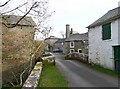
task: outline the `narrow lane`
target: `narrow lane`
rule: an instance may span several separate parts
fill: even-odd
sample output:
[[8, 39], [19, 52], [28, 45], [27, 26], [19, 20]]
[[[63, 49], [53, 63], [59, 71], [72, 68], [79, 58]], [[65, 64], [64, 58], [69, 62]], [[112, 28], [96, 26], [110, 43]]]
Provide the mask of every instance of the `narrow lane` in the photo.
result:
[[61, 54], [56, 53], [54, 54], [56, 59], [56, 64], [58, 68], [65, 77], [68, 82], [70, 88], [71, 87], [118, 87], [119, 84], [117, 83], [119, 83], [117, 78], [114, 78], [110, 76], [94, 70], [92, 69], [91, 69], [82, 63], [78, 62], [74, 60], [63, 60], [63, 57], [65, 57]]

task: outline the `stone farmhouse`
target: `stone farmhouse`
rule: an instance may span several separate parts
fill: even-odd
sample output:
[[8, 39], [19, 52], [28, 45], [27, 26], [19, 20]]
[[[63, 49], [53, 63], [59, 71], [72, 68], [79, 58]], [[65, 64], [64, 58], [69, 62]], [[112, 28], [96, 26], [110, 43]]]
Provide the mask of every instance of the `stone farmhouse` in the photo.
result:
[[[19, 56], [23, 57], [24, 59], [26, 56], [26, 59], [29, 59], [30, 51], [31, 49], [30, 48], [32, 47], [33, 43], [32, 43], [34, 39], [34, 35], [35, 29], [34, 27], [36, 26], [35, 22], [33, 21], [31, 17], [26, 17], [19, 22], [16, 27], [12, 28], [7, 27], [5, 26], [10, 26], [15, 25], [17, 21], [21, 18], [21, 16], [10, 15], [6, 15], [2, 16], [2, 35], [3, 43], [2, 41], [3, 47], [2, 47], [4, 52], [7, 53], [5, 52], [10, 53], [7, 51], [10, 51], [11, 54], [10, 55], [14, 54], [14, 53], [11, 52], [14, 48], [14, 50], [16, 49], [15, 53], [16, 55], [13, 55], [19, 58]], [[9, 54], [7, 55], [6, 53], [5, 55], [10, 56], [9, 55]], [[4, 53], [3, 55], [4, 57]], [[24, 55], [25, 54], [27, 55]]]
[[66, 26], [66, 38], [64, 43], [64, 47], [62, 48], [64, 48], [63, 53], [68, 54], [69, 53], [76, 52], [81, 53], [88, 54], [88, 33], [78, 34], [80, 33], [73, 33], [73, 31], [72, 27], [70, 32], [70, 26], [68, 23]]
[[2, 21], [1, 19], [0, 24], [2, 28], [2, 64], [3, 82], [6, 81], [6, 82], [13, 81], [14, 81], [14, 78], [12, 73], [10, 72], [14, 72], [16, 75], [18, 79], [18, 73], [21, 73], [24, 69], [25, 68], [27, 67], [30, 60], [31, 54], [33, 50], [33, 45], [35, 29], [36, 24], [35, 23], [32, 19], [31, 17], [26, 17], [21, 20], [15, 27], [10, 27], [13, 26], [17, 23], [16, 22], [21, 18], [21, 16], [9, 15], [2, 15]]
[[66, 38], [58, 38], [53, 36], [49, 36], [51, 37], [45, 39], [45, 41], [47, 44], [46, 50], [51, 51], [51, 52], [55, 49], [60, 49], [64, 54], [73, 53], [71, 52], [76, 52], [81, 53], [88, 54], [88, 33], [84, 33], [82, 34], [76, 33], [71, 27], [71, 31], [70, 29], [70, 25], [68, 24], [66, 24]]

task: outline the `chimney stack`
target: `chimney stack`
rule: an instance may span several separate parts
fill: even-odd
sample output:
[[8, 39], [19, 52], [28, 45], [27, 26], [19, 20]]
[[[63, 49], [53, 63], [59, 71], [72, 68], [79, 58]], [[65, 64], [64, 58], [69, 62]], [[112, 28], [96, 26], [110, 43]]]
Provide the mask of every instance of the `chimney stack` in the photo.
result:
[[71, 28], [71, 30], [70, 34], [73, 34], [73, 28]]
[[68, 24], [66, 24], [66, 38], [69, 38], [70, 34], [70, 25]]

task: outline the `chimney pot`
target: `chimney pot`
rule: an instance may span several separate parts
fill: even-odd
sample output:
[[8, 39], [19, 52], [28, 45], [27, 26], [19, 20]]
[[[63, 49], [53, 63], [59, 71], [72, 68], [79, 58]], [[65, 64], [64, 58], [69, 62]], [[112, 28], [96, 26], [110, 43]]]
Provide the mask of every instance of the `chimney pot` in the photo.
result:
[[73, 28], [71, 28], [71, 30], [70, 34], [73, 34]]

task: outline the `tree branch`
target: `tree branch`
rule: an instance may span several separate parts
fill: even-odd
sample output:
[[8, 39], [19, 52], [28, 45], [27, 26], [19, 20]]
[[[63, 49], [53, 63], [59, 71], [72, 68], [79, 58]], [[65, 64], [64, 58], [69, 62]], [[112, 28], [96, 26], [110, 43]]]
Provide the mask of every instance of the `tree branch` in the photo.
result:
[[12, 72], [12, 73], [17, 83], [19, 84], [18, 80], [13, 71]]
[[20, 85], [24, 84], [23, 83], [23, 78], [22, 80], [23, 75], [29, 67], [29, 65], [20, 75]]
[[0, 5], [0, 7], [2, 7], [6, 5], [7, 3], [8, 5], [8, 2], [12, 1], [10, 0], [9, 0], [2, 5]]
[[18, 6], [18, 7], [15, 8], [9, 11], [1, 13], [3, 14], [1, 15], [8, 13], [12, 12], [12, 11], [16, 10], [21, 7], [27, 4], [29, 2], [27, 2], [23, 4]]
[[31, 7], [28, 12], [19, 19], [14, 25], [10, 26], [8, 26], [4, 23], [3, 23], [6, 27], [11, 28], [12, 28], [16, 27], [21, 20], [25, 17], [26, 17], [29, 12], [34, 8], [38, 6], [36, 1]]

